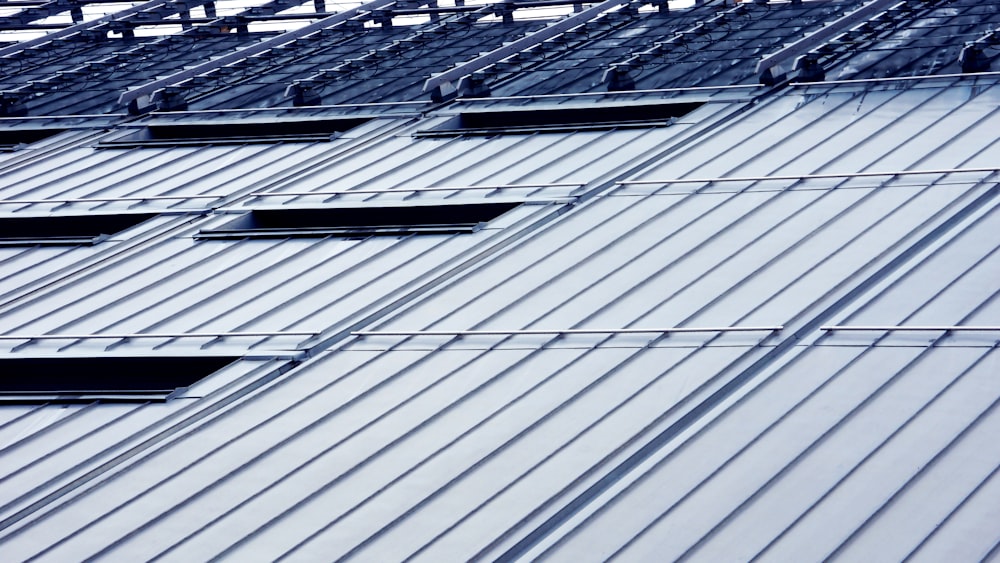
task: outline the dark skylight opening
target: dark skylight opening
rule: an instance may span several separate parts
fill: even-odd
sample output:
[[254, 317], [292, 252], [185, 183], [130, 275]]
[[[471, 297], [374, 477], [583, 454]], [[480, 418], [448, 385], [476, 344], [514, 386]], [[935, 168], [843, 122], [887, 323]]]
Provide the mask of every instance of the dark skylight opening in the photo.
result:
[[65, 129], [0, 129], [0, 151], [8, 151], [13, 150], [20, 145], [26, 145], [48, 138], [65, 131]]
[[157, 146], [194, 146], [284, 142], [316, 142], [329, 141], [337, 135], [368, 122], [371, 118], [345, 118], [314, 120], [275, 120], [271, 121], [180, 123], [150, 125], [130, 135], [114, 140], [100, 143], [99, 147], [110, 148]]
[[0, 217], [0, 247], [23, 246], [93, 245], [115, 234], [137, 225], [155, 216], [155, 214], [107, 214], [99, 215], [47, 216], [31, 217]]
[[702, 106], [705, 102], [679, 102], [677, 103], [598, 106], [583, 108], [538, 109], [526, 110], [466, 112], [451, 119], [438, 128], [419, 132], [418, 136], [491, 135], [500, 134], [519, 134], [541, 132], [563, 132], [587, 130], [603, 130], [636, 127], [666, 126]]
[[470, 233], [481, 229], [485, 224], [520, 204], [507, 203], [431, 205], [400, 207], [281, 209], [255, 210], [218, 229], [200, 231], [196, 238], [209, 239], [276, 238], [300, 238], [333, 236], [346, 237], [393, 236]]
[[92, 357], [88, 358], [0, 358], [0, 403], [88, 402], [97, 400], [114, 402], [149, 401], [165, 401], [193, 384], [238, 359], [234, 357]]

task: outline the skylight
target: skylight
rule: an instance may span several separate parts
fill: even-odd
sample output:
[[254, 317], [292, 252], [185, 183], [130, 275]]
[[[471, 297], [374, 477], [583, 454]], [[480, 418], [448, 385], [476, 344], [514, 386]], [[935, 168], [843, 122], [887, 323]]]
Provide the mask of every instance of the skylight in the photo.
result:
[[235, 361], [235, 357], [93, 357], [85, 358], [0, 358], [0, 403], [18, 402], [23, 403], [113, 401], [164, 401], [203, 378]]
[[154, 214], [110, 214], [108, 215], [81, 215], [18, 217], [0, 217], [0, 247], [19, 246], [93, 245], [119, 232], [137, 225], [156, 215]]
[[581, 108], [545, 108], [525, 110], [465, 112], [447, 121], [438, 128], [417, 132], [418, 136], [491, 135], [545, 132], [561, 132], [585, 130], [603, 130], [634, 127], [667, 126], [701, 106], [705, 102], [678, 102], [659, 104], [609, 105]]
[[334, 119], [228, 122], [178, 123], [149, 125], [132, 134], [115, 140], [102, 142], [99, 147], [114, 148], [156, 146], [195, 146], [277, 142], [308, 142], [329, 141], [337, 134], [351, 129], [367, 122], [371, 118], [338, 118]]
[[285, 209], [255, 210], [218, 229], [203, 230], [196, 237], [202, 239], [286, 238], [394, 236], [471, 233], [480, 229], [488, 222], [519, 205], [518, 203], [491, 203], [487, 204], [399, 206], [387, 207]]
[[0, 151], [7, 151], [16, 149], [20, 145], [27, 145], [61, 133], [65, 129], [0, 129]]

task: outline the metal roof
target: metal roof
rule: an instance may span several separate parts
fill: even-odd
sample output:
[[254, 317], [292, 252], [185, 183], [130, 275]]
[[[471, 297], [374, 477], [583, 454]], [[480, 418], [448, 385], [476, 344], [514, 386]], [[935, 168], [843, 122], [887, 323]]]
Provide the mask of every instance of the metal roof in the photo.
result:
[[[250, 25], [289, 17], [282, 2], [218, 19], [212, 7], [153, 1], [99, 20], [69, 22], [45, 37], [0, 49], [8, 74], [0, 100], [0, 220], [37, 221], [32, 238], [0, 237], [0, 371], [6, 358], [235, 358], [228, 366], [165, 398], [110, 402], [53, 393], [29, 402], [0, 393], [0, 558], [7, 560], [510, 560], [989, 559], [998, 549], [997, 427], [998, 187], [1000, 74], [963, 71], [956, 58], [970, 39], [989, 53], [995, 8], [964, 0], [836, 1], [675, 5], [610, 2], [573, 8], [572, 3], [422, 4], [378, 1], [334, 13], [322, 5], [300, 8], [301, 31], [258, 32]], [[45, 239], [46, 220], [153, 213], [153, 217], [85, 244]], [[385, 224], [362, 221], [486, 203], [510, 204], [479, 224]], [[270, 232], [261, 217], [302, 211], [346, 221], [342, 226], [288, 225]], [[150, 52], [164, 67], [128, 58], [112, 71], [91, 64], [127, 44]], [[130, 38], [130, 29], [181, 24], [179, 34]], [[206, 48], [171, 56], [157, 48], [196, 43]], [[546, 19], [525, 17], [543, 8], [562, 11]], [[53, 76], [67, 89], [46, 89]]]

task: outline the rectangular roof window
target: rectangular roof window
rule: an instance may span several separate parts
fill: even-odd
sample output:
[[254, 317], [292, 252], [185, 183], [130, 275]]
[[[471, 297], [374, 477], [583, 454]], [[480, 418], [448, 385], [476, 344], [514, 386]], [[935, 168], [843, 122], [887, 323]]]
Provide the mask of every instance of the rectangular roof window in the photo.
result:
[[417, 136], [431, 137], [440, 136], [473, 135], [519, 134], [542, 132], [562, 132], [588, 130], [604, 130], [626, 128], [666, 126], [674, 123], [676, 119], [689, 113], [702, 106], [705, 102], [679, 102], [677, 103], [620, 105], [568, 108], [551, 108], [523, 110], [465, 112], [447, 121], [438, 128], [418, 132]]
[[84, 245], [93, 245], [117, 233], [137, 225], [156, 215], [154, 214], [109, 214], [107, 215], [83, 215], [20, 217], [0, 217], [0, 247], [13, 246], [25, 246]]
[[9, 151], [14, 150], [20, 145], [27, 145], [48, 138], [65, 131], [65, 129], [21, 129], [11, 128], [9, 129], [0, 129], [0, 151]]
[[234, 122], [207, 121], [199, 123], [177, 123], [149, 125], [129, 135], [114, 140], [101, 142], [98, 146], [105, 148], [119, 148], [155, 146], [197, 146], [235, 144], [284, 142], [312, 142], [329, 141], [336, 135], [368, 122], [371, 117], [310, 120], [281, 120]]
[[93, 357], [89, 358], [0, 358], [0, 403], [88, 402], [97, 400], [117, 402], [148, 401], [165, 401], [191, 385], [238, 359], [234, 357]]
[[400, 236], [423, 234], [454, 234], [476, 232], [488, 222], [519, 205], [515, 203], [468, 204], [343, 208], [280, 209], [254, 210], [218, 229], [203, 230], [196, 237], [203, 239], [220, 239], [314, 237], [338, 236], [343, 237]]

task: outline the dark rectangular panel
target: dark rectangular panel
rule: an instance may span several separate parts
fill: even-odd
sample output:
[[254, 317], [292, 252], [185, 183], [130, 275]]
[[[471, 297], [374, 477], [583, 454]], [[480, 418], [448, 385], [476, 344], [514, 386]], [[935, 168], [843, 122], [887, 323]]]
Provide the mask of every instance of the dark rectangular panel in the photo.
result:
[[20, 217], [0, 217], [0, 246], [75, 245], [85, 245], [94, 244], [114, 234], [137, 225], [155, 216], [155, 214], [133, 214], [124, 214]]
[[603, 130], [620, 128], [662, 126], [669, 125], [679, 118], [702, 106], [705, 102], [684, 102], [684, 103], [596, 106], [584, 108], [541, 109], [525, 110], [468, 112], [460, 114], [457, 118], [448, 121], [439, 128], [418, 132], [417, 136], [493, 135], [500, 134], [518, 134], [542, 132], [563, 132], [585, 130]]
[[99, 147], [112, 148], [154, 146], [192, 146], [280, 142], [313, 142], [328, 141], [338, 133], [344, 132], [370, 121], [370, 118], [340, 118], [316, 120], [285, 120], [242, 122], [212, 122], [151, 125], [123, 138], [100, 143]]
[[203, 231], [198, 234], [198, 238], [213, 239], [312, 237], [338, 236], [347, 237], [386, 236], [400, 236], [418, 234], [450, 234], [474, 232], [490, 221], [519, 205], [514, 202], [484, 204], [341, 208], [281, 209], [255, 210], [218, 229]]
[[83, 400], [111, 400], [115, 401], [146, 400], [164, 400], [175, 391], [189, 386], [238, 359], [234, 357], [94, 357], [90, 358], [12, 358], [0, 359], [0, 402], [77, 402]]
[[13, 129], [0, 129], [0, 151], [12, 150], [19, 145], [33, 143], [63, 132], [64, 129]]

